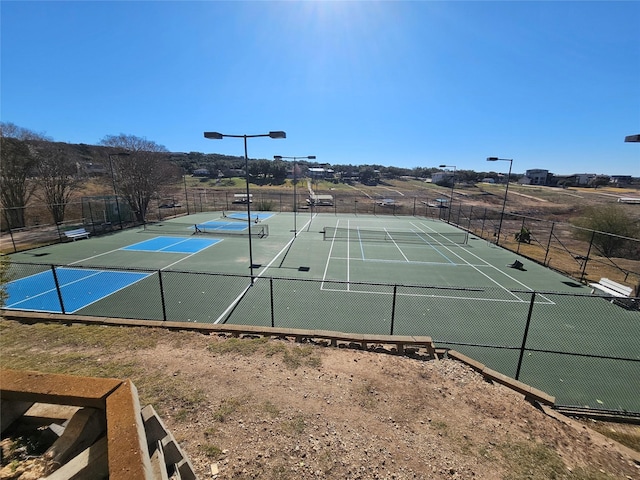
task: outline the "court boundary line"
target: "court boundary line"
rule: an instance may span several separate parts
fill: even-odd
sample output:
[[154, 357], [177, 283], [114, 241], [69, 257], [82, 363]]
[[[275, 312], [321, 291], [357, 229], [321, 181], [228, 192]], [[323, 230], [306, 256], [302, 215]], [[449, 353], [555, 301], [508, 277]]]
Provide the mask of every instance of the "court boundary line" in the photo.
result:
[[[499, 273], [505, 276], [516, 283], [521, 285], [524, 289], [534, 293], [534, 290], [525, 284], [514, 277], [508, 274], [494, 265], [488, 262], [468, 249], [463, 248], [464, 251], [470, 254], [477, 259], [483, 262], [488, 266], [492, 268]], [[508, 291], [507, 289], [498, 282], [487, 275], [481, 272], [476, 268], [476, 270], [484, 275], [492, 281], [501, 287]], [[469, 263], [449, 248], [445, 246], [444, 248], [446, 248], [459, 258], [467, 263]], [[554, 304], [556, 303], [543, 295], [540, 295], [550, 304]], [[429, 228], [428, 225], [424, 225], [424, 227]], [[410, 223], [415, 226], [413, 222]], [[416, 226], [417, 229], [421, 227]], [[522, 300], [526, 302], [528, 300]]]
[[[464, 263], [460, 264], [452, 262], [452, 266], [471, 267], [497, 287], [516, 299], [508, 300], [496, 298], [487, 298], [483, 299], [463, 297], [456, 297], [436, 295], [402, 294], [397, 295], [416, 296], [423, 296], [435, 298], [452, 298], [466, 300], [476, 300], [517, 303], [527, 303], [531, 300], [522, 298], [499, 282], [480, 270], [481, 267], [488, 267], [504, 275], [520, 285], [526, 290], [533, 292], [534, 290], [467, 249], [461, 246], [464, 250], [484, 264], [479, 267], [471, 263], [458, 254], [448, 246], [437, 240], [436, 235], [440, 233], [427, 225], [417, 225], [413, 222], [409, 223], [420, 232], [427, 235]], [[328, 255], [320, 287], [321, 291], [346, 292], [391, 295], [393, 292], [360, 291], [351, 289], [350, 270], [351, 259], [349, 246], [350, 240], [350, 220], [347, 220], [347, 240], [346, 257], [331, 257], [335, 240], [335, 231]], [[325, 283], [333, 282], [326, 278], [330, 261], [336, 259], [346, 260], [347, 276], [346, 281], [333, 280], [334, 283], [345, 283], [346, 289], [334, 289], [325, 287]], [[546, 301], [534, 303], [556, 305], [553, 301], [543, 295], [538, 295]], [[394, 240], [393, 242], [405, 258], [407, 258]], [[338, 219], [335, 224], [337, 229], [341, 219]], [[436, 286], [424, 286], [424, 288], [439, 288]], [[391, 260], [395, 263], [405, 264], [401, 261]], [[362, 261], [369, 261], [363, 255]], [[362, 241], [358, 239], [362, 251]], [[446, 258], [443, 254], [436, 249], [436, 251]], [[432, 247], [429, 242], [424, 243]], [[425, 228], [432, 231], [424, 231]], [[465, 287], [460, 287], [463, 291]]]
[[[215, 245], [225, 239], [216, 239], [220, 241], [203, 249], [198, 252], [187, 254], [179, 252], [174, 253], [181, 255], [185, 255], [184, 257], [170, 264], [158, 269], [146, 269], [155, 271], [159, 270], [161, 271], [171, 267], [191, 257], [192, 256], [205, 250], [211, 246]], [[66, 266], [76, 265], [89, 260], [120, 251], [125, 251], [121, 247], [112, 250], [88, 257], [66, 264]], [[131, 244], [134, 245], [145, 242], [144, 241]], [[153, 238], [160, 238], [163, 236], [157, 236]], [[122, 267], [114, 267], [117, 268], [124, 268]], [[156, 253], [154, 252], [148, 252], [151, 253]], [[91, 268], [96, 268], [94, 267], [88, 267]]]
[[[197, 254], [221, 242], [223, 239], [214, 238], [208, 239], [199, 238], [195, 239], [192, 237], [182, 239], [181, 237], [170, 237], [156, 236], [156, 237], [125, 247], [120, 248], [119, 250], [126, 251], [157, 253], [175, 253], [189, 255]], [[194, 240], [201, 241], [206, 240], [212, 243], [201, 249], [195, 252], [183, 252], [179, 251], [171, 252], [163, 252], [167, 249], [183, 243], [193, 242]], [[154, 250], [132, 249], [128, 248], [158, 239], [159, 238], [169, 238], [179, 240], [160, 249]]]
[[[141, 272], [135, 272], [123, 270], [98, 270], [94, 268], [84, 269], [86, 268], [70, 268], [67, 266], [60, 266], [56, 268], [64, 271], [64, 269], [76, 271], [89, 272], [93, 272], [91, 274], [59, 286], [61, 290], [66, 287], [86, 280], [104, 273], [115, 272], [130, 275], [143, 275], [142, 277], [128, 284], [110, 292], [110, 293], [92, 301], [72, 311], [65, 313], [73, 314], [87, 307], [135, 284], [147, 278], [155, 273]], [[53, 292], [57, 292], [57, 288], [51, 288], [41, 292], [36, 295], [33, 295], [26, 299], [21, 300], [11, 305], [17, 305], [21, 303]], [[49, 313], [62, 313], [61, 311], [45, 310], [37, 309], [39, 310], [20, 308], [20, 309], [10, 306], [5, 306], [4, 308], [15, 310], [22, 310]], [[24, 277], [14, 281], [15, 282], [47, 273], [48, 270]]]

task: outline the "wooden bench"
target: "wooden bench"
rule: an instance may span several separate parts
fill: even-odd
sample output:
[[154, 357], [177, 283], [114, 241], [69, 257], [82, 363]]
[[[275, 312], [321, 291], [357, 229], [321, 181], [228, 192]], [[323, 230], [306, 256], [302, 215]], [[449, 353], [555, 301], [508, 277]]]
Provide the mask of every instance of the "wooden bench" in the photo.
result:
[[592, 288], [591, 293], [594, 294], [598, 290], [605, 293], [607, 297], [611, 297], [610, 302], [628, 309], [638, 309], [640, 306], [636, 299], [630, 298], [633, 294], [633, 288], [616, 282], [604, 277], [598, 282], [590, 283], [588, 285]]
[[65, 236], [69, 239], [71, 239], [74, 241], [79, 238], [88, 238], [90, 234], [89, 233], [85, 228], [78, 228], [80, 229], [69, 230], [64, 232]]

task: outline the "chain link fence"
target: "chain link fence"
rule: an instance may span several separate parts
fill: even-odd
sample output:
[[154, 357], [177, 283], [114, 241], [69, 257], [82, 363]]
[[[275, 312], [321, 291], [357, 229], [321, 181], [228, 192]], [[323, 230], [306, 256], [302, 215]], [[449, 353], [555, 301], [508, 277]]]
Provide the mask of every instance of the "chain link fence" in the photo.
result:
[[[136, 269], [93, 269], [144, 273], [141, 279], [104, 297], [88, 301], [72, 312], [64, 308], [90, 295], [81, 282], [61, 284], [56, 273], [71, 268], [46, 264], [11, 263], [8, 308], [22, 309], [19, 297], [42, 297], [43, 310], [96, 316], [186, 322], [243, 324], [289, 328], [392, 335], [430, 335], [438, 347], [455, 349], [503, 373], [556, 396], [558, 405], [603, 409], [640, 415], [640, 299], [628, 298], [623, 306], [611, 302], [616, 298], [593, 295], [486, 288], [467, 288], [377, 284], [270, 277], [256, 277], [252, 283], [251, 276]], [[92, 267], [73, 267], [73, 270], [86, 270]]]

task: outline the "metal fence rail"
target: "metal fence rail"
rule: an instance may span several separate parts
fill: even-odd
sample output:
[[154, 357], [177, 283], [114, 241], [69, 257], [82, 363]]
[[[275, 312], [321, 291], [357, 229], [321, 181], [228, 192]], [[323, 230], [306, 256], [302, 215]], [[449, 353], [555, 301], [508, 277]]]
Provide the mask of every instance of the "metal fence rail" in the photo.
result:
[[[453, 348], [503, 373], [556, 396], [559, 405], [640, 413], [640, 299], [629, 299], [629, 309], [610, 303], [611, 297], [570, 293], [538, 292], [492, 288], [468, 288], [381, 284], [272, 277], [259, 277], [252, 284], [250, 276], [164, 270], [118, 269], [113, 270], [148, 273], [144, 279], [73, 312], [95, 316], [187, 322], [242, 324], [374, 334], [431, 336], [438, 346]], [[11, 280], [26, 279], [48, 271], [54, 280], [59, 266], [48, 264], [11, 263]], [[50, 294], [56, 311], [64, 313], [67, 298], [82, 296], [83, 291], [61, 287], [57, 279]]]
[[[311, 207], [305, 202], [306, 195], [267, 191], [254, 193], [253, 208], [261, 211], [293, 212], [295, 203], [298, 212], [308, 208], [309, 212], [410, 216], [415, 216], [442, 220], [571, 277], [582, 283], [599, 280], [604, 277], [633, 286], [636, 295], [640, 295], [640, 240], [581, 228], [566, 222], [545, 220], [507, 212], [503, 216], [499, 210], [465, 204], [463, 199], [445, 203], [450, 208], [438, 208], [445, 205], [439, 198], [422, 193], [405, 197], [389, 205], [381, 205], [379, 199], [358, 194], [334, 193], [333, 205]], [[84, 198], [79, 202], [69, 203], [65, 223], [57, 225], [46, 222], [47, 210], [43, 205], [24, 207], [26, 225], [20, 228], [10, 228], [4, 219], [7, 212], [3, 208], [0, 217], [3, 229], [1, 241], [2, 251], [15, 253], [43, 245], [67, 241], [63, 231], [83, 227], [94, 236], [126, 228], [141, 228], [130, 209], [110, 196]], [[173, 197], [170, 207], [160, 201], [155, 202], [147, 213], [147, 221], [152, 222], [198, 212], [244, 210], [246, 205], [234, 203], [234, 194], [229, 192], [196, 190]], [[619, 245], [614, 254], [602, 251], [600, 245], [611, 241]], [[517, 240], [516, 235], [524, 231], [529, 232], [526, 241]]]

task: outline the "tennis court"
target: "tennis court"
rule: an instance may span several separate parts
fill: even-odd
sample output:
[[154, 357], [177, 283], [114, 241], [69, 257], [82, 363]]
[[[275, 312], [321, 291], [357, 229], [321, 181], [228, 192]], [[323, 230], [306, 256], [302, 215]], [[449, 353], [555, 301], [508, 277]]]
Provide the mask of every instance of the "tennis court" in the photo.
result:
[[[438, 346], [454, 348], [501, 372], [555, 395], [560, 403], [595, 408], [640, 412], [640, 313], [591, 294], [590, 288], [446, 223], [425, 217], [317, 214], [309, 211], [297, 213], [253, 212], [249, 221], [246, 213], [212, 212], [195, 214], [105, 236], [41, 248], [12, 255], [14, 281], [10, 284], [7, 308], [106, 316], [191, 322], [230, 323], [349, 332], [431, 336]], [[86, 278], [74, 278], [87, 271]]]

